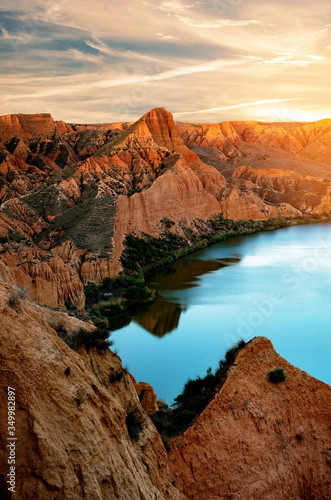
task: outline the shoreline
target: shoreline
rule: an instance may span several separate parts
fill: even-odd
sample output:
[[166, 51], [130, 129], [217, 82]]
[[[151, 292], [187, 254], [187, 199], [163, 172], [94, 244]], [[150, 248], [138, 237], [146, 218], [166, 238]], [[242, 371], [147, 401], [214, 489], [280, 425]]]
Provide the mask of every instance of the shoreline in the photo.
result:
[[[254, 221], [250, 220], [248, 221], [244, 220], [232, 221], [232, 219], [226, 219], [236, 223], [245, 223], [262, 224], [262, 228], [246, 229], [242, 231], [231, 231], [218, 235], [213, 236], [209, 239], [205, 239], [194, 245], [188, 247], [184, 247], [178, 254], [174, 256], [173, 262], [175, 262], [181, 258], [194, 252], [225, 240], [238, 236], [244, 236], [261, 232], [269, 231], [273, 231], [290, 227], [304, 225], [324, 223], [331, 222], [331, 214], [321, 218], [315, 218], [311, 216], [302, 216], [302, 218], [297, 218], [293, 219], [287, 218], [283, 218], [281, 225], [280, 223], [279, 218], [275, 219], [268, 219], [264, 221]], [[142, 269], [144, 279], [159, 269], [161, 269], [171, 263], [170, 261], [162, 264], [146, 269]], [[267, 227], [273, 221], [279, 221], [275, 226]]]
[[[123, 263], [124, 270], [114, 279], [104, 278], [102, 285], [89, 285], [85, 287], [85, 295], [88, 303], [88, 296], [89, 290], [93, 290], [97, 299], [85, 307], [86, 319], [93, 321], [96, 327], [100, 326], [103, 321], [102, 329], [109, 328], [110, 334], [121, 327], [122, 322], [128, 321], [128, 316], [133, 317], [139, 308], [147, 307], [153, 303], [156, 297], [155, 290], [148, 288], [148, 280], [154, 273], [186, 256], [215, 244], [237, 236], [245, 236], [261, 232], [277, 230], [295, 226], [331, 222], [331, 213], [323, 217], [304, 216], [300, 218], [291, 219], [285, 218], [270, 219], [263, 221], [242, 220], [236, 221], [229, 219], [223, 219], [222, 223], [229, 226], [227, 230], [223, 230], [215, 234], [209, 234], [193, 245], [183, 246], [174, 251], [167, 251], [168, 255], [162, 259], [158, 258], [134, 272], [125, 272], [125, 259]], [[166, 234], [163, 238], [136, 238], [136, 240], [151, 245], [168, 241]], [[110, 291], [111, 299], [105, 299]]]

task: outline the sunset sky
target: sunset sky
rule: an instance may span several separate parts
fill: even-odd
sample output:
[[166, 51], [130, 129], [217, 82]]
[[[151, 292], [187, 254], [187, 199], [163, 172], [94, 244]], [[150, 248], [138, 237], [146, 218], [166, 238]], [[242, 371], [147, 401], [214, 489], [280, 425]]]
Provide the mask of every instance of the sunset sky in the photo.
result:
[[280, 0], [276, 1], [240, 0], [174, 0], [156, 1], [116, 0], [1, 0], [0, 32], [1, 62], [0, 70], [1, 106], [0, 114], [50, 112], [54, 118], [76, 123], [126, 121], [135, 120], [152, 107], [166, 107], [178, 121], [216, 122], [225, 120], [310, 121], [331, 117], [331, 10], [329, 0]]

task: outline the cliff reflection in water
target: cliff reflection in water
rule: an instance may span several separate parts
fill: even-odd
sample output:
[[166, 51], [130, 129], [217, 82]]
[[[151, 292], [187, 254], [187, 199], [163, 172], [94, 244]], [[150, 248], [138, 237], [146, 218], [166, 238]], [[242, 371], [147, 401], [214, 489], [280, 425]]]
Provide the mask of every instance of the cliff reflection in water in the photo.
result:
[[196, 286], [198, 286], [199, 277], [209, 272], [216, 271], [221, 268], [240, 261], [240, 257], [235, 257], [231, 258], [207, 260], [191, 258], [182, 259], [171, 265], [163, 269], [156, 274], [152, 275], [149, 280], [149, 287], [157, 290], [180, 290]]
[[158, 296], [152, 305], [146, 311], [139, 313], [135, 316], [134, 321], [143, 327], [147, 331], [156, 336], [161, 337], [168, 333], [169, 333], [178, 328], [181, 313], [184, 309], [180, 304], [168, 301], [160, 296]]
[[[193, 287], [198, 286], [199, 277], [209, 272], [216, 271], [223, 267], [236, 263], [241, 260], [237, 257], [208, 260], [194, 259], [188, 258], [180, 260], [151, 276], [148, 284], [150, 288], [161, 291], [164, 290], [181, 290]], [[182, 304], [169, 300], [159, 294], [152, 305], [135, 315], [134, 321], [143, 327], [147, 331], [156, 336], [161, 337], [177, 329], [178, 327], [181, 313], [187, 309]]]

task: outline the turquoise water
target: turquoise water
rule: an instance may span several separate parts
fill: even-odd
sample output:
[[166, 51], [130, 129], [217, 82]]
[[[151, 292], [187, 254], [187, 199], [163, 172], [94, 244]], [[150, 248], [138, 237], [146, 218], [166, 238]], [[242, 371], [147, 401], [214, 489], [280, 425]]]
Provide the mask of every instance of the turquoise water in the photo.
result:
[[112, 338], [124, 364], [138, 381], [145, 381], [153, 386], [158, 396], [170, 404], [181, 391], [186, 380], [197, 375], [204, 375], [209, 366], [215, 369], [228, 348], [241, 338], [247, 341], [255, 336], [264, 336], [270, 339], [278, 353], [294, 365], [331, 385], [330, 357], [331, 346], [331, 224], [315, 224], [289, 228], [230, 239], [194, 253], [182, 259], [150, 278], [150, 286], [157, 290], [158, 297], [153, 305], [133, 318], [129, 325], [112, 333]]

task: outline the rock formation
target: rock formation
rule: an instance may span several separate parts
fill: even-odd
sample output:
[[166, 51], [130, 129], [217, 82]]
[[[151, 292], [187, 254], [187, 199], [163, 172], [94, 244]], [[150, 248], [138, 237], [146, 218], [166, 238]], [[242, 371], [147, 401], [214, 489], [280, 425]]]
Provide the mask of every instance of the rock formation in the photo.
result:
[[327, 154], [330, 142], [330, 120], [310, 124], [266, 124], [255, 122], [235, 122], [219, 124], [175, 124], [171, 114], [162, 107], [150, 111], [133, 124], [71, 125], [53, 121], [50, 115], [11, 115], [0, 118], [0, 226], [1, 260], [12, 269], [18, 285], [28, 287], [31, 298], [47, 305], [64, 307], [66, 302], [84, 308], [83, 286], [88, 282], [100, 282], [106, 277], [116, 276], [122, 267], [121, 260], [126, 234], [160, 237], [165, 233], [183, 238], [188, 246], [199, 240], [202, 227], [207, 227], [215, 216], [236, 220], [266, 220], [279, 217], [323, 216], [331, 212], [331, 177]]
[[[173, 474], [176, 478], [176, 487], [192, 500], [224, 498], [243, 499], [265, 499], [272, 500], [280, 498], [325, 500], [331, 496], [330, 469], [331, 465], [330, 426], [331, 387], [317, 380], [291, 365], [277, 354], [268, 338], [254, 338], [238, 355], [225, 383], [215, 397], [187, 431], [171, 441], [171, 448], [168, 454]], [[286, 380], [277, 384], [271, 383], [268, 379], [269, 372], [282, 367], [286, 375]]]
[[[23, 297], [13, 303], [14, 281], [5, 265], [0, 262], [1, 358], [0, 388], [2, 404], [0, 410], [0, 495], [2, 499], [11, 498], [8, 491], [7, 406], [8, 386], [15, 389], [16, 481], [15, 496], [23, 500], [52, 498], [133, 500], [166, 499], [170, 500], [232, 498], [258, 499], [299, 498], [325, 500], [331, 494], [330, 477], [331, 452], [330, 445], [330, 418], [331, 388], [294, 367], [278, 356], [267, 338], [255, 338], [238, 354], [225, 383], [204, 411], [184, 433], [171, 441], [168, 454], [148, 415], [157, 409], [155, 393], [148, 384], [136, 383], [123, 367], [120, 359], [113, 351], [81, 348], [75, 353], [58, 337], [57, 332], [64, 330], [71, 336], [82, 328], [93, 335], [94, 327], [62, 313], [38, 306]], [[268, 373], [278, 367], [285, 369], [286, 380], [276, 385], [268, 381]]]
[[[6, 401], [8, 386], [16, 388], [17, 463], [16, 496], [23, 499], [71, 498], [138, 500], [145, 499], [196, 499], [213, 500], [217, 498], [260, 499], [297, 498], [323, 500], [330, 497], [330, 388], [279, 358], [266, 338], [253, 339], [238, 355], [226, 381], [207, 408], [184, 433], [171, 441], [168, 455], [150, 417], [157, 409], [156, 395], [150, 385], [132, 380], [114, 351], [82, 347], [75, 353], [59, 338], [64, 334], [75, 340], [80, 335], [96, 335], [94, 326], [37, 304], [66, 308], [69, 302], [83, 311], [85, 303], [84, 283], [99, 283], [106, 277], [116, 276], [120, 269], [126, 234], [155, 237], [167, 234], [189, 246], [201, 240], [205, 227], [211, 233], [215, 220], [266, 220], [276, 217], [324, 216], [331, 212], [330, 136], [331, 122], [326, 120], [312, 124], [266, 124], [255, 122], [238, 122], [218, 124], [175, 124], [172, 117], [163, 107], [150, 111], [133, 124], [72, 125], [54, 121], [49, 114], [0, 116], [0, 219], [1, 401]], [[0, 498], [10, 498], [6, 484], [7, 458], [7, 409], [3, 403], [0, 409], [1, 435]], [[177, 324], [181, 311], [177, 304], [171, 304], [174, 319], [168, 324], [161, 314], [136, 317], [157, 335], [166, 334]], [[287, 379], [275, 385], [268, 381], [269, 371], [284, 367]], [[16, 287], [27, 288], [29, 298]]]
[[[323, 163], [330, 164], [331, 119], [326, 119], [311, 123], [268, 123], [252, 121], [237, 121], [214, 124], [194, 123], [177, 123], [177, 128], [182, 139], [191, 146], [195, 145], [207, 148], [215, 148], [221, 153], [219, 158], [226, 162], [235, 160], [239, 161], [253, 155], [267, 153], [271, 156], [283, 152], [280, 157], [289, 159], [292, 155], [302, 157], [313, 166], [315, 161], [315, 168], [323, 167]], [[263, 156], [260, 160], [267, 160]], [[302, 164], [298, 162], [299, 169]]]
[[148, 416], [152, 416], [158, 410], [157, 399], [156, 393], [154, 392], [153, 387], [149, 384], [145, 382], [141, 382], [137, 383], [134, 377], [130, 374], [131, 379], [133, 383], [141, 404], [145, 411]]
[[8, 472], [7, 405], [8, 386], [15, 388], [16, 406], [16, 487], [14, 496], [23, 500], [53, 498], [125, 499], [129, 500], [152, 499], [180, 499], [185, 497], [173, 487], [165, 450], [159, 435], [141, 406], [132, 381], [124, 369], [118, 356], [111, 351], [86, 350], [82, 347], [79, 354], [72, 351], [57, 335], [56, 330], [64, 328], [71, 333], [80, 328], [94, 328], [64, 314], [39, 307], [26, 300], [20, 300], [19, 307], [13, 308], [8, 303], [14, 289], [6, 269], [0, 263], [1, 357], [1, 399], [0, 420], [1, 424], [0, 483], [0, 495], [2, 499], [10, 498], [6, 476]]

